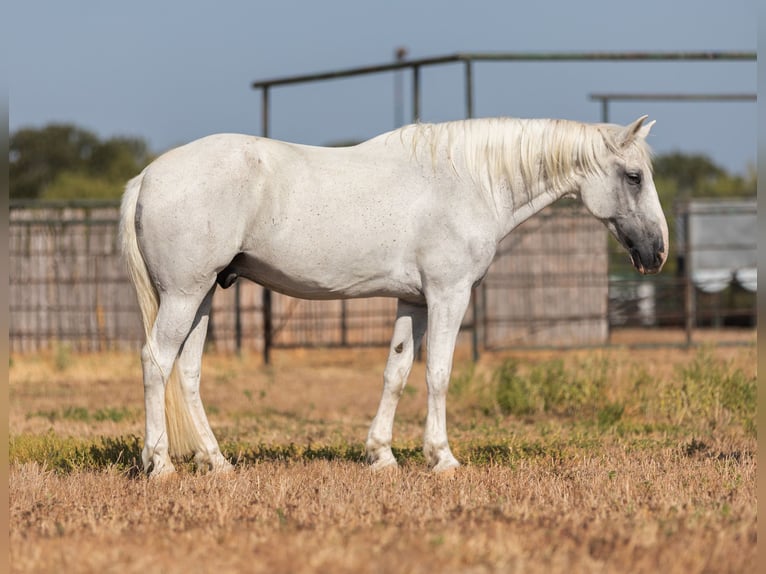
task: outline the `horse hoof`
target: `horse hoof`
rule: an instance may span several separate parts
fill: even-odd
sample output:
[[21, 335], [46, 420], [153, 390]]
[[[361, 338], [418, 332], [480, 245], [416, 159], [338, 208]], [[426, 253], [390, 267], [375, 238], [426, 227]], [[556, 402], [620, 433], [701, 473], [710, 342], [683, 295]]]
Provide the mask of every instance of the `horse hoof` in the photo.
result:
[[397, 468], [397, 462], [390, 448], [378, 445], [375, 447], [368, 446], [367, 451], [367, 461], [369, 462], [371, 470], [378, 471], [391, 468], [392, 467]]
[[439, 463], [432, 468], [432, 472], [441, 477], [447, 478], [451, 477], [455, 475], [457, 470], [461, 464], [454, 459], [449, 460], [449, 459]]
[[382, 464], [376, 463], [371, 465], [370, 468], [371, 472], [381, 475], [389, 475], [397, 473], [401, 469], [395, 460], [386, 464]]
[[457, 476], [458, 467], [452, 467], [447, 469], [433, 472], [435, 477], [440, 480], [451, 480]]
[[222, 464], [214, 466], [210, 469], [211, 473], [217, 476], [227, 477], [231, 476], [235, 474], [235, 468], [232, 464], [225, 460], [225, 464]]
[[155, 472], [153, 469], [149, 474], [149, 479], [156, 482], [164, 482], [169, 481], [178, 477], [178, 474], [174, 468], [169, 468], [165, 467]]

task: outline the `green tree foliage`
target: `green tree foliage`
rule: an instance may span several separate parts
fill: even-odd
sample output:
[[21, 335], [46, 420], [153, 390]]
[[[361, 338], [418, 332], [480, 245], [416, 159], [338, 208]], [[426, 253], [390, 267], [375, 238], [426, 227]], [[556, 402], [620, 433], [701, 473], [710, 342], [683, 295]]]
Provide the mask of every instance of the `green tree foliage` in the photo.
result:
[[102, 141], [92, 132], [67, 124], [51, 124], [40, 129], [32, 128], [21, 129], [11, 135], [9, 155], [9, 170], [10, 198], [15, 199], [48, 199], [117, 198], [121, 195], [125, 182], [138, 173], [151, 159], [146, 143], [138, 138], [117, 137]]
[[675, 200], [694, 198], [753, 197], [756, 193], [756, 171], [752, 167], [746, 176], [730, 174], [706, 156], [698, 154], [685, 154], [678, 152], [658, 156], [654, 161], [655, 183], [664, 205], [670, 207]]

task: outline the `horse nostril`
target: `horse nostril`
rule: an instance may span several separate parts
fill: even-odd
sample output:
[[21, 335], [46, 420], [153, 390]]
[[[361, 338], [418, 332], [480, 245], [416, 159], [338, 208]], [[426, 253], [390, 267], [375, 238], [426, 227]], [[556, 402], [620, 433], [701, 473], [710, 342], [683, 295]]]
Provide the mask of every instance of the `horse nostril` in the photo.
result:
[[654, 261], [653, 262], [655, 267], [659, 267], [663, 263], [665, 259], [665, 248], [663, 238], [659, 238], [654, 241], [653, 248], [654, 249], [653, 256]]

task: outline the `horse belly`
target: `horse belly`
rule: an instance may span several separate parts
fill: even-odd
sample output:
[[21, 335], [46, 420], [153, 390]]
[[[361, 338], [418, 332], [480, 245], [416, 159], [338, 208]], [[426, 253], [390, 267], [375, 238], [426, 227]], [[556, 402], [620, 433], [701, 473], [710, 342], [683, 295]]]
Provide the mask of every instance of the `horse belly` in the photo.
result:
[[235, 274], [249, 279], [274, 290], [291, 296], [310, 299], [328, 299], [388, 296], [417, 301], [422, 300], [422, 288], [416, 267], [395, 251], [380, 247], [376, 249], [359, 249], [358, 244], [341, 249], [334, 245], [324, 245], [306, 240], [305, 236], [301, 239], [261, 238], [259, 245], [238, 255], [230, 267]]

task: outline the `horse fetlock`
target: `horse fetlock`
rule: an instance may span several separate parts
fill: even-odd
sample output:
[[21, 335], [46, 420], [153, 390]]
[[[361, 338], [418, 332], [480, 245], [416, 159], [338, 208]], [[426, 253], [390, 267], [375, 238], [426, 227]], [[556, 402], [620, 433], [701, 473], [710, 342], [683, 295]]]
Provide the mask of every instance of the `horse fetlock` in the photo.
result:
[[424, 445], [423, 452], [427, 463], [433, 472], [441, 472], [459, 467], [460, 464], [450, 450], [448, 443], [444, 442], [439, 444], [433, 444], [427, 443]]
[[396, 460], [392, 453], [390, 440], [380, 440], [369, 436], [366, 445], [367, 459], [373, 470], [377, 470], [391, 466], [397, 466]]
[[386, 451], [388, 452], [371, 454], [368, 451], [368, 461], [369, 461], [371, 470], [376, 471], [398, 467], [398, 464], [390, 449]]
[[176, 470], [168, 455], [161, 455], [155, 452], [156, 453], [150, 455], [142, 454], [144, 469], [147, 472], [149, 477], [153, 479], [166, 477], [175, 473]]

